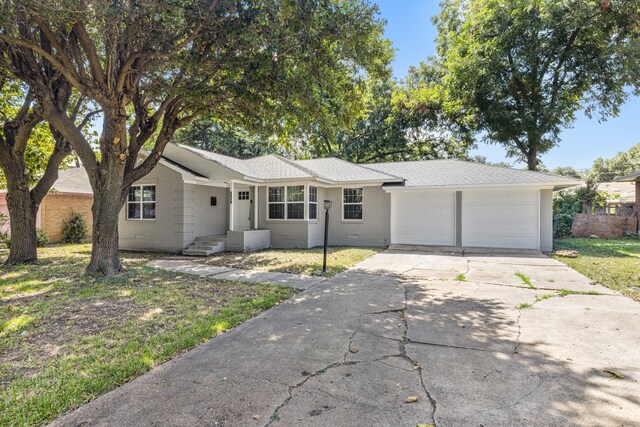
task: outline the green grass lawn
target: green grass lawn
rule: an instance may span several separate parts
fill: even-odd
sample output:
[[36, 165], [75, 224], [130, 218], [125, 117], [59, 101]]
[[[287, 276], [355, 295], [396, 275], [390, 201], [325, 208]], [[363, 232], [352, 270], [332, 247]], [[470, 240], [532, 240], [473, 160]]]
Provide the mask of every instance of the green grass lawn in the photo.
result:
[[[290, 297], [293, 293], [292, 289], [268, 285], [252, 285], [177, 274], [145, 267], [149, 254], [122, 253], [124, 273], [113, 279], [87, 277], [82, 274], [90, 253], [90, 245], [48, 246], [39, 250], [39, 264], [0, 269], [0, 425], [41, 425], [74, 408], [136, 377], [157, 365], [211, 338]], [[7, 254], [0, 251], [0, 261]]]
[[[272, 249], [247, 253], [233, 253], [227, 252], [216, 254], [196, 261], [218, 266], [225, 266], [243, 269], [256, 269], [268, 271], [312, 275], [322, 275], [323, 247], [310, 249]], [[326, 276], [332, 276], [343, 271], [376, 253], [381, 252], [383, 248], [328, 247]]]
[[563, 239], [555, 241], [556, 250], [565, 249], [576, 250], [580, 255], [576, 258], [565, 258], [551, 255], [555, 258], [597, 282], [636, 300], [640, 302], [640, 240], [631, 238], [615, 240], [595, 239], [579, 239]]

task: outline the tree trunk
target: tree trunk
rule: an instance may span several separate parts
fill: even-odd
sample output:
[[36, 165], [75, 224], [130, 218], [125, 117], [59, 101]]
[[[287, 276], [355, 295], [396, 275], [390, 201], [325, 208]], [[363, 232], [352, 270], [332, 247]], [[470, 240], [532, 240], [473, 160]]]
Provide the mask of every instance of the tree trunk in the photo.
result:
[[111, 191], [107, 189], [95, 195], [92, 208], [93, 220], [92, 231], [93, 229], [91, 258], [86, 270], [87, 273], [94, 274], [102, 274], [108, 277], [111, 277], [123, 270], [119, 258], [119, 242], [118, 222], [119, 214], [123, 204], [120, 187]]
[[120, 211], [125, 201], [123, 187], [126, 155], [123, 151], [126, 140], [126, 116], [118, 113], [115, 109], [105, 109], [105, 115], [103, 121], [103, 129], [101, 140], [102, 161], [98, 167], [93, 185], [94, 195], [94, 202], [92, 207], [93, 221], [92, 250], [90, 262], [85, 271], [90, 274], [102, 274], [110, 278], [123, 270], [119, 258], [119, 243], [118, 220]]
[[538, 164], [537, 153], [537, 149], [536, 149], [532, 146], [526, 154], [528, 170], [533, 171], [537, 171]]
[[21, 263], [31, 263], [37, 261], [36, 219], [38, 210], [38, 205], [33, 202], [31, 197], [27, 177], [22, 173], [18, 179], [7, 175], [7, 194], [6, 199], [9, 212], [10, 224], [11, 242], [9, 256], [5, 263], [7, 265], [13, 265]]

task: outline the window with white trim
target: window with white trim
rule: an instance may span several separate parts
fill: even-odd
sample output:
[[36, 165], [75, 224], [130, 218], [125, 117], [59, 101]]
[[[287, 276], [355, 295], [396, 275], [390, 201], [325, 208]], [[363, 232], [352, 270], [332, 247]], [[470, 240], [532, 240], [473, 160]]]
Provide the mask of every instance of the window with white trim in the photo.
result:
[[284, 185], [279, 187], [268, 187], [268, 219], [285, 219], [285, 189]]
[[127, 214], [126, 216], [128, 220], [135, 220], [156, 219], [156, 185], [137, 185], [130, 187], [127, 200]]
[[268, 194], [267, 207], [268, 219], [304, 220], [305, 196], [304, 185], [295, 185], [293, 186], [288, 186], [268, 187]]
[[287, 186], [286, 190], [287, 198], [287, 215], [286, 219], [304, 219], [304, 185], [298, 185], [294, 186]]
[[343, 220], [362, 220], [363, 216], [363, 188], [343, 188]]
[[318, 206], [317, 191], [317, 187], [311, 186], [309, 186], [309, 219], [312, 220], [317, 220], [318, 218], [318, 211], [317, 213]]

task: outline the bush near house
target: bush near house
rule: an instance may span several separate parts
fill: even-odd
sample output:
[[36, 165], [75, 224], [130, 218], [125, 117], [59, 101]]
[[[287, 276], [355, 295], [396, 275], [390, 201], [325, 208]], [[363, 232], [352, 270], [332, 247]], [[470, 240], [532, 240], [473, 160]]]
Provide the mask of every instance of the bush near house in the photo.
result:
[[88, 235], [88, 231], [87, 222], [85, 218], [81, 215], [76, 213], [69, 219], [64, 222], [63, 233], [63, 243], [80, 243], [87, 239]]

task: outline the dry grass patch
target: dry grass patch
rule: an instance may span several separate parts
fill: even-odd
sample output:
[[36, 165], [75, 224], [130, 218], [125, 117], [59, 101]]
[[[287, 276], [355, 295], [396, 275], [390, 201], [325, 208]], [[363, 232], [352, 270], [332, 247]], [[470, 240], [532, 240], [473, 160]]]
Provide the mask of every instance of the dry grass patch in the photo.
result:
[[39, 264], [0, 270], [0, 425], [40, 425], [132, 379], [157, 365], [223, 332], [290, 297], [294, 291], [278, 286], [245, 284], [177, 274], [145, 267], [151, 254], [122, 253], [126, 272], [111, 280], [82, 275], [90, 252], [90, 245], [47, 246], [39, 251]]
[[[242, 269], [255, 269], [268, 271], [310, 275], [322, 275], [323, 248], [314, 248], [312, 249], [272, 249], [247, 253], [236, 253], [226, 252], [217, 254], [195, 261], [217, 266], [223, 266]], [[382, 252], [382, 248], [329, 247], [328, 251], [326, 276], [331, 276], [335, 275], [362, 261], [375, 253]]]

